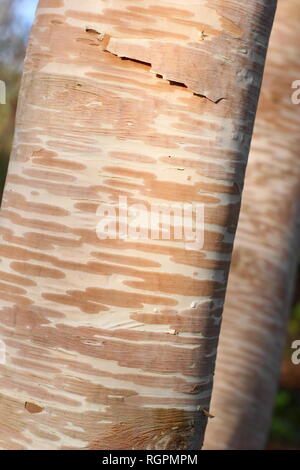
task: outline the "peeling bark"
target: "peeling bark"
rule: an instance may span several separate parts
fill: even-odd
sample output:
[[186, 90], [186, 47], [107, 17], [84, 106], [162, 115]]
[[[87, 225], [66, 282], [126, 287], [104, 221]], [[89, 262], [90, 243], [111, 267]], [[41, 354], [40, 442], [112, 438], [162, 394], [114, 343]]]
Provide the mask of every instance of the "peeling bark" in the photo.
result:
[[264, 449], [269, 431], [273, 404], [276, 392], [281, 359], [285, 338], [300, 245], [300, 182], [299, 135], [300, 118], [299, 107], [291, 103], [292, 83], [300, 74], [299, 38], [297, 32], [300, 19], [300, 0], [280, 0], [271, 42], [248, 168], [242, 207], [234, 250], [221, 332], [211, 408], [216, 418], [209, 422], [205, 438], [205, 449]]
[[[228, 93], [229, 83], [233, 83], [236, 70], [234, 64], [230, 60], [230, 51], [233, 41], [228, 39], [226, 35], [213, 39], [204, 46], [200, 43], [192, 47], [188, 43], [184, 45], [176, 43], [169, 43], [165, 41], [128, 39], [110, 38], [105, 50], [119, 57], [132, 60], [147, 65], [151, 67], [151, 72], [156, 74], [178, 86], [184, 86], [189, 89], [196, 95], [205, 97], [216, 103], [226, 98], [225, 94]], [[214, 52], [220, 50], [224, 51], [227, 56], [220, 58], [214, 58]], [[204, 65], [208, 59], [211, 63], [211, 68], [204, 68]]]
[[[196, 449], [200, 447], [208, 417], [216, 350], [233, 240], [239, 212], [241, 193], [266, 52], [276, 2], [271, 0], [190, 2], [178, 0], [160, 2], [129, 0], [75, 2], [71, 0], [41, 0], [28, 51], [19, 102], [15, 137], [1, 213], [1, 338], [5, 342], [7, 362], [1, 366], [0, 447], [7, 449]], [[176, 240], [100, 240], [96, 235], [96, 212], [100, 203], [117, 203], [119, 196], [126, 196], [129, 203], [203, 203], [205, 207], [205, 242], [202, 250], [187, 250], [184, 242]], [[44, 409], [41, 413], [29, 413], [23, 406], [27, 401]], [[136, 61], [150, 62], [154, 73], [150, 73], [149, 66]], [[122, 60], [112, 53], [132, 59]]]

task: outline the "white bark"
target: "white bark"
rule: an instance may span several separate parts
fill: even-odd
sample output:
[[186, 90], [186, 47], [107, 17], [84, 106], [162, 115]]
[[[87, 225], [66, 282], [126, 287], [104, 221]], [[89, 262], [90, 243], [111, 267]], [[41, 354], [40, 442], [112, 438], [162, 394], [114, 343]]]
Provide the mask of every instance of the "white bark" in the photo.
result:
[[[200, 447], [207, 418], [203, 412], [209, 405], [220, 321], [245, 169], [275, 1], [254, 0], [247, 4], [239, 1], [165, 1], [41, 0], [30, 42], [20, 98], [15, 140], [1, 214], [2, 237], [1, 336], [7, 346], [7, 363], [1, 368], [0, 443], [2, 448], [193, 449]], [[96, 235], [97, 209], [101, 203], [116, 204], [120, 195], [128, 197], [128, 203], [203, 203], [205, 207], [205, 242], [202, 251], [187, 250], [185, 242], [176, 240], [99, 240]]]

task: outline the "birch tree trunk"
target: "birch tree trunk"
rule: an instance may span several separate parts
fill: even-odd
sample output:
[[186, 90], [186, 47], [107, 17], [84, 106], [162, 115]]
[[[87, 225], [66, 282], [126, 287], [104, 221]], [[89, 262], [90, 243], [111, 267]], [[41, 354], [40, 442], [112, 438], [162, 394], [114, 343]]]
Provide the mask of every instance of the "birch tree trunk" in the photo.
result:
[[265, 75], [247, 172], [243, 202], [235, 245], [222, 326], [212, 401], [212, 413], [217, 417], [209, 422], [205, 439], [205, 449], [264, 449], [268, 434], [280, 367], [299, 251], [300, 233], [300, 183], [299, 132], [300, 120], [299, 107], [291, 101], [293, 82], [300, 78], [299, 36], [297, 30], [300, 19], [300, 0], [280, 0], [271, 40]]
[[[233, 240], [239, 212], [241, 193], [266, 52], [276, 1], [254, 0], [250, 2], [216, 0], [191, 2], [180, 0], [165, 1], [41, 0], [29, 45], [19, 102], [15, 137], [1, 214], [1, 338], [6, 350], [6, 362], [1, 366], [0, 447], [6, 449], [195, 449], [201, 448], [210, 400], [216, 350]], [[101, 239], [96, 233], [99, 205], [118, 205], [119, 197], [127, 198], [128, 203], [156, 204], [189, 203], [204, 204], [204, 247], [189, 249], [185, 239]]]

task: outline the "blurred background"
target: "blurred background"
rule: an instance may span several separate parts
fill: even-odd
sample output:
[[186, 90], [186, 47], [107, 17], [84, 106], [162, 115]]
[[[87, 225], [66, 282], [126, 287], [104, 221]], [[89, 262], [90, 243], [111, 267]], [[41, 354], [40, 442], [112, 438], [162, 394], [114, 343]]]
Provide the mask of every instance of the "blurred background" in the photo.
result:
[[6, 105], [0, 104], [0, 199], [2, 198], [2, 194], [10, 152], [14, 128], [14, 120], [23, 62], [25, 53], [28, 36], [34, 17], [38, 0], [0, 0], [0, 78], [6, 85]]
[[[38, 0], [0, 0], [0, 79], [6, 83], [6, 104], [0, 104], [0, 199], [1, 201], [14, 130], [14, 121], [23, 63], [28, 37], [33, 20]], [[300, 449], [300, 366], [294, 366], [291, 362], [291, 345], [294, 339], [300, 339], [300, 265], [299, 263], [297, 283], [289, 325], [286, 350], [283, 359], [279, 388], [273, 415], [273, 419], [267, 449]]]

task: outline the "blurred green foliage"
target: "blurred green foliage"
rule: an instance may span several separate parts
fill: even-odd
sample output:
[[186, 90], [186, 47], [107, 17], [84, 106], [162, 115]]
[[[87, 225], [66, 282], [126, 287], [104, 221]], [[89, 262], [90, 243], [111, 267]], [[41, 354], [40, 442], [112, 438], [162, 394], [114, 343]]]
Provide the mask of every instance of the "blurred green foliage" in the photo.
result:
[[14, 128], [15, 110], [16, 112], [17, 99], [20, 81], [20, 73], [12, 69], [2, 67], [1, 72], [1, 78], [6, 84], [6, 105], [0, 105], [0, 201], [1, 199], [9, 158], [13, 136]]
[[273, 442], [284, 444], [300, 449], [300, 397], [299, 390], [294, 390], [280, 389], [278, 393], [274, 409], [270, 437], [270, 441]]
[[[293, 310], [292, 316], [290, 320], [289, 327], [289, 336], [295, 339], [300, 339], [300, 302], [298, 302], [295, 306]], [[299, 386], [300, 388], [300, 383]]]

